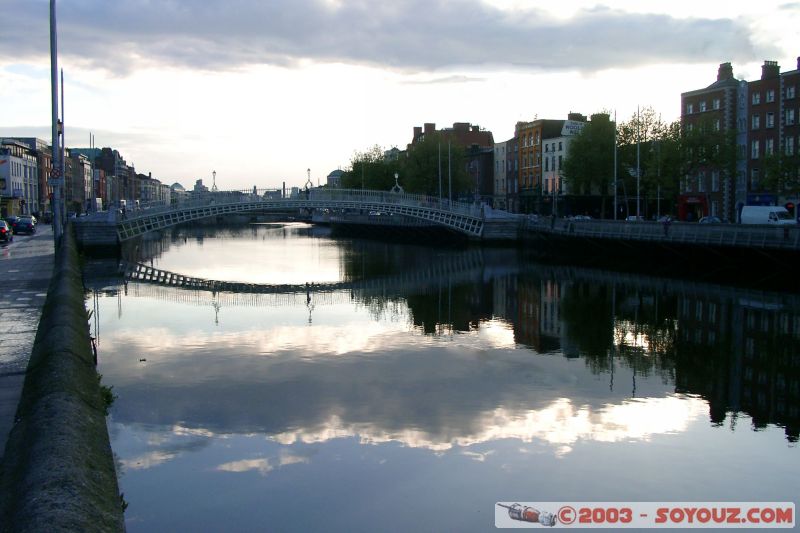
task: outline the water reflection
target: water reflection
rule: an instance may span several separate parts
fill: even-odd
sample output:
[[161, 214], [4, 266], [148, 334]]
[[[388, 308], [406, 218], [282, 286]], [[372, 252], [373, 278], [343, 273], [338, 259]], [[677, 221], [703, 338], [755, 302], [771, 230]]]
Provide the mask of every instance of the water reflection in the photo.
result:
[[[113, 409], [114, 448], [127, 474], [161, 470], [190, 456], [204, 457], [204, 471], [219, 475], [250, 474], [266, 479], [334, 461], [328, 455], [363, 456], [366, 445], [380, 449], [379, 465], [390, 456], [404, 464], [400, 477], [416, 472], [428, 460], [392, 453], [392, 445], [493, 467], [474, 471], [462, 465], [435, 483], [452, 488], [466, 477], [480, 478], [487, 486], [515, 486], [507, 476], [515, 468], [545, 468], [527, 454], [545, 455], [568, 463], [558, 477], [576, 482], [584, 476], [586, 454], [608, 454], [612, 463], [643, 455], [668, 456], [674, 452], [700, 470], [719, 467], [714, 457], [686, 452], [707, 441], [719, 440], [720, 462], [755, 453], [777, 460], [782, 438], [798, 441], [800, 301], [798, 296], [531, 262], [518, 250], [468, 248], [440, 249], [328, 238], [325, 233], [294, 225], [277, 233], [273, 228], [174, 232], [161, 241], [141, 242], [135, 260], [174, 270], [189, 239], [200, 240], [208, 253], [203, 268], [212, 267], [216, 279], [263, 284], [262, 291], [235, 293], [191, 290], [113, 277], [118, 265], [96, 265], [88, 282], [97, 292], [101, 371], [120, 397]], [[302, 275], [323, 271], [312, 291], [274, 285], [285, 262], [258, 264], [269, 273], [247, 279], [243, 270], [229, 270], [224, 263], [265, 255], [248, 249], [276, 240], [294, 240], [292, 258], [309, 262]], [[749, 426], [785, 434], [756, 446], [740, 439]], [[652, 475], [649, 490], [658, 490], [664, 474]], [[631, 482], [631, 474], [614, 472], [614, 480]], [[227, 254], [224, 262], [214, 262], [221, 249]], [[779, 470], [770, 467], [762, 475], [775, 476]], [[602, 501], [600, 491], [584, 495]], [[603, 447], [614, 444], [618, 457]], [[720, 486], [734, 481], [721, 475]]]

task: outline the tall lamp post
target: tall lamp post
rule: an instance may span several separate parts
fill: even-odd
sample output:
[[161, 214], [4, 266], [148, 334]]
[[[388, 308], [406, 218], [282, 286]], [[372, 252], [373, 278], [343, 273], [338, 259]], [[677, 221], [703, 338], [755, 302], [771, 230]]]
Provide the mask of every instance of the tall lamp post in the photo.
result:
[[55, 0], [50, 0], [50, 40], [52, 116], [51, 173], [49, 183], [53, 190], [53, 196], [51, 202], [51, 207], [53, 211], [54, 235], [55, 244], [59, 242], [64, 230], [63, 210], [61, 205], [64, 179], [64, 158], [61, 139], [63, 125], [58, 120], [59, 104], [57, 50], [57, 29]]

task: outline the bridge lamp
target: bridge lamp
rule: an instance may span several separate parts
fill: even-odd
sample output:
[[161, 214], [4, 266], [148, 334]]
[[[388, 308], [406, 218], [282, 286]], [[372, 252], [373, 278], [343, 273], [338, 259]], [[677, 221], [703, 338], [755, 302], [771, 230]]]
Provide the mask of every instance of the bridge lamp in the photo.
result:
[[398, 184], [399, 175], [396, 171], [394, 174], [395, 181], [395, 185], [392, 187], [391, 192], [394, 193], [404, 193], [403, 187]]

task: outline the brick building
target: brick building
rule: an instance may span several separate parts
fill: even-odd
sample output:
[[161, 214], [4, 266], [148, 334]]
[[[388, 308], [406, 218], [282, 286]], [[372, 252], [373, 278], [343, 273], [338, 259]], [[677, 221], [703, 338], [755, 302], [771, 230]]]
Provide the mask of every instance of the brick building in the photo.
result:
[[721, 166], [701, 166], [682, 178], [678, 202], [678, 217], [683, 220], [695, 220], [705, 215], [716, 215], [725, 220], [736, 221], [743, 205], [776, 205], [790, 202], [797, 203], [797, 199], [780, 191], [771, 190], [764, 182], [764, 160], [781, 150], [788, 155], [797, 154], [799, 135], [798, 126], [800, 75], [800, 57], [796, 70], [781, 73], [777, 61], [764, 61], [760, 79], [751, 82], [735, 80], [731, 63], [720, 64], [717, 80], [707, 88], [681, 93], [681, 120], [685, 131], [690, 132], [697, 128], [715, 132], [729, 132], [736, 145], [735, 174]]

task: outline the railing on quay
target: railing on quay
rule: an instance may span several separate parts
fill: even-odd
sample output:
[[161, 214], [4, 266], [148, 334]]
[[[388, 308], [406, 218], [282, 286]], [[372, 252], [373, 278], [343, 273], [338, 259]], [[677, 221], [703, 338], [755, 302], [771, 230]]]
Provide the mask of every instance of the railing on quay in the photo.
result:
[[731, 224], [703, 224], [688, 222], [676, 222], [592, 220], [556, 219], [548, 217], [526, 216], [523, 225], [524, 231], [545, 234], [605, 239], [700, 245], [706, 246], [800, 250], [800, 226], [753, 225]]

